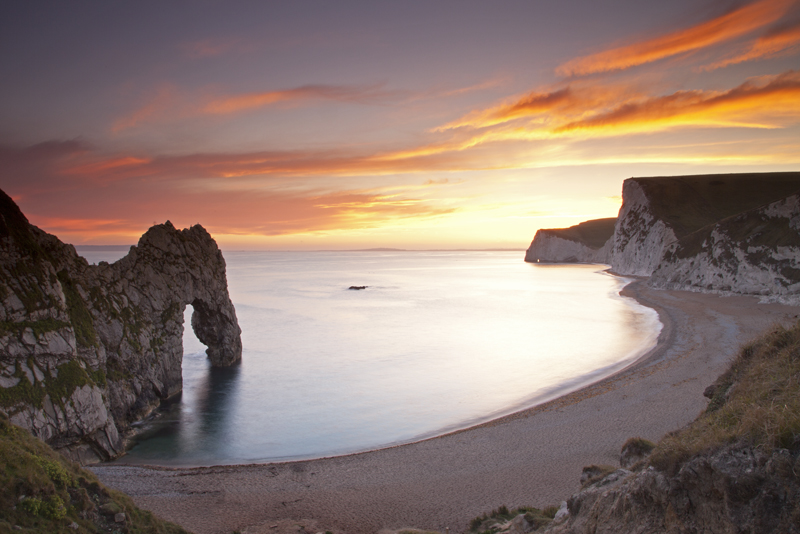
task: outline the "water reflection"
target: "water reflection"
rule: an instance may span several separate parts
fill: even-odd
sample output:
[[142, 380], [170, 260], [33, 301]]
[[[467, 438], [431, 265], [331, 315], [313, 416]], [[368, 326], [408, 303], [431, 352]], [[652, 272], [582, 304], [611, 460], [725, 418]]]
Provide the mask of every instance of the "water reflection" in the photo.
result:
[[232, 423], [238, 390], [240, 372], [241, 366], [236, 366], [225, 368], [217, 368], [209, 366], [206, 374], [198, 388], [195, 404], [198, 414], [194, 425], [187, 425], [186, 432], [186, 438], [182, 438], [182, 442], [187, 442], [185, 446], [191, 448], [202, 442], [209, 452], [225, 450], [230, 443], [233, 434]]
[[225, 454], [234, 443], [231, 437], [234, 433], [233, 424], [240, 384], [240, 366], [225, 368], [215, 368], [209, 365], [204, 352], [185, 355], [184, 360], [184, 391], [162, 403], [154, 417], [133, 440], [133, 446], [123, 461], [127, 463], [142, 463], [159, 460], [179, 461], [188, 458], [192, 463], [214, 460], [221, 453]]
[[[602, 274], [603, 267], [590, 265], [541, 267], [522, 263], [515, 253], [396, 253], [387, 258], [378, 253], [227, 253], [230, 290], [242, 331], [244, 354], [241, 366], [213, 369], [190, 327], [184, 332], [183, 395], [164, 405], [161, 417], [123, 461], [130, 463], [205, 465], [319, 457], [400, 443], [464, 426], [568, 392], [631, 362], [654, 344], [660, 328], [656, 313], [619, 296], [622, 280]], [[356, 282], [370, 290], [355, 293], [345, 289]], [[186, 307], [186, 324], [190, 324], [191, 307]]]

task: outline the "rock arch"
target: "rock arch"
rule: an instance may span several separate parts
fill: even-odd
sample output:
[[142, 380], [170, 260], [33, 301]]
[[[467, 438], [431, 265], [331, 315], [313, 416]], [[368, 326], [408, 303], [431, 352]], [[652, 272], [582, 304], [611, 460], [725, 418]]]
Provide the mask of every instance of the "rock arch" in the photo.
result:
[[200, 224], [179, 231], [169, 222], [151, 227], [125, 257], [112, 264], [89, 265], [73, 248], [30, 224], [13, 201], [0, 190], [0, 324], [0, 394], [1, 407], [13, 422], [80, 461], [115, 457], [123, 451], [120, 433], [157, 406], [161, 400], [182, 391], [183, 311], [188, 303], [195, 307], [191, 322], [198, 339], [208, 347], [207, 354], [213, 366], [223, 367], [238, 364], [242, 354], [241, 333], [227, 287], [226, 264], [216, 242]]

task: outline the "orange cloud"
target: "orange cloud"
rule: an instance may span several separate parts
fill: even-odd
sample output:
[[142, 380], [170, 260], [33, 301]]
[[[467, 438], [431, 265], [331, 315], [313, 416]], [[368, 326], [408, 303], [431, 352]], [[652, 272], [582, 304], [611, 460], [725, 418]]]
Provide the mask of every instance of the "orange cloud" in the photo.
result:
[[559, 108], [568, 107], [575, 103], [576, 95], [569, 87], [549, 92], [532, 92], [509, 104], [505, 104], [486, 110], [473, 112], [465, 117], [438, 128], [434, 131], [442, 131], [464, 127], [482, 127], [491, 126], [521, 117], [553, 111]]
[[106, 219], [68, 218], [45, 216], [37, 216], [36, 219], [38, 224], [45, 226], [53, 232], [79, 232], [89, 235], [93, 235], [113, 233], [127, 229], [128, 225], [124, 219]]
[[767, 83], [760, 85], [748, 82], [722, 94], [699, 91], [681, 91], [669, 95], [621, 104], [613, 110], [581, 120], [570, 122], [553, 130], [554, 134], [593, 129], [611, 130], [612, 135], [634, 131], [656, 131], [675, 126], [716, 126], [770, 128], [777, 127], [786, 120], [796, 120], [800, 115], [800, 72], [791, 71], [769, 79]]
[[361, 86], [307, 85], [287, 90], [245, 94], [217, 99], [213, 100], [204, 106], [202, 112], [216, 114], [224, 114], [262, 107], [280, 102], [292, 102], [316, 100], [333, 100], [343, 102], [367, 104], [381, 103], [396, 97], [401, 93], [383, 90], [384, 85]]
[[[457, 208], [437, 206], [433, 201], [399, 195], [388, 195], [368, 190], [349, 190], [327, 193], [312, 191], [302, 193], [250, 190], [225, 190], [208, 193], [201, 190], [183, 191], [179, 188], [162, 187], [147, 194], [125, 188], [124, 184], [118, 184], [100, 194], [90, 191], [74, 191], [61, 196], [59, 200], [69, 201], [44, 204], [34, 196], [25, 200], [59, 211], [56, 215], [38, 215], [37, 211], [26, 210], [32, 223], [61, 236], [80, 236], [79, 242], [97, 241], [105, 236], [138, 236], [155, 222], [169, 219], [178, 226], [189, 226], [199, 221], [213, 234], [275, 236], [365, 229], [391, 225], [393, 221], [439, 217], [455, 212]], [[114, 192], [117, 199], [113, 206], [99, 200]], [[76, 217], [73, 215], [90, 211], [96, 218]]]
[[98, 174], [104, 174], [116, 169], [122, 168], [139, 167], [150, 162], [152, 160], [130, 156], [123, 156], [75, 166], [64, 169], [65, 174], [89, 175]]
[[[596, 82], [583, 84], [573, 83], [568, 88], [544, 92], [534, 92], [508, 104], [474, 112], [439, 129], [438, 131], [455, 130], [451, 142], [438, 145], [443, 150], [459, 150], [497, 141], [536, 140], [555, 138], [579, 138], [587, 136], [614, 136], [632, 132], [653, 132], [675, 127], [689, 127], [693, 126], [774, 128], [797, 121], [800, 111], [800, 72], [790, 71], [781, 75], [752, 80], [726, 92], [698, 91], [679, 91], [668, 95], [652, 96], [621, 84], [605, 86]], [[426, 147], [429, 151], [436, 147]]]
[[735, 10], [727, 14], [684, 30], [677, 31], [652, 39], [574, 59], [560, 66], [557, 70], [558, 74], [564, 76], [579, 76], [596, 73], [620, 70], [648, 63], [679, 54], [694, 51], [742, 36], [777, 20], [790, 8], [795, 0], [760, 0]]
[[408, 96], [406, 92], [385, 90], [383, 84], [363, 86], [308, 85], [285, 90], [262, 92], [212, 98], [205, 96], [182, 94], [173, 86], [167, 85], [159, 88], [155, 96], [141, 107], [113, 122], [111, 129], [114, 134], [147, 122], [169, 119], [192, 117], [203, 115], [222, 115], [260, 108], [280, 103], [298, 105], [320, 100], [328, 100], [358, 104], [383, 104]]
[[787, 53], [796, 52], [800, 44], [800, 23], [791, 26], [782, 28], [779, 30], [760, 37], [753, 43], [747, 51], [738, 55], [718, 62], [703, 68], [703, 70], [712, 70], [752, 60], [773, 57]]

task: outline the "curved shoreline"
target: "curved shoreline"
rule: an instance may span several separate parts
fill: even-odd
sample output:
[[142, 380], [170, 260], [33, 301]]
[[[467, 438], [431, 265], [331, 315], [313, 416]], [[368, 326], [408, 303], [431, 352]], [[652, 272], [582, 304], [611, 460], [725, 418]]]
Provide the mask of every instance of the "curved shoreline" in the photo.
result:
[[[188, 469], [195, 468], [296, 462], [362, 454], [408, 445], [422, 441], [434, 439], [496, 422], [523, 412], [540, 407], [612, 377], [649, 358], [663, 343], [662, 333], [669, 328], [669, 320], [665, 321], [658, 311], [657, 328], [633, 350], [629, 351], [617, 362], [594, 369], [590, 369], [583, 374], [574, 378], [486, 414], [465, 419], [397, 441], [390, 441], [368, 448], [353, 448], [349, 450], [331, 450], [320, 454], [312, 453], [305, 455], [269, 457], [256, 459], [241, 459], [230, 461], [182, 461], [171, 459], [144, 459], [136, 456], [135, 452], [131, 455], [124, 455], [109, 462], [105, 465], [134, 466], [157, 469], [162, 468], [173, 468]], [[656, 306], [646, 306], [636, 299], [635, 292], [630, 289], [641, 281], [638, 277], [613, 273], [607, 264], [580, 264], [587, 267], [595, 267], [594, 274], [609, 276], [618, 281], [621, 287], [617, 295], [636, 301], [642, 307], [654, 309]], [[128, 446], [134, 442], [136, 432], [131, 432], [126, 438]]]
[[190, 468], [99, 466], [92, 468], [104, 483], [129, 493], [139, 505], [200, 534], [229, 533], [236, 528], [251, 534], [280, 531], [279, 520], [304, 519], [316, 521], [323, 530], [360, 533], [409, 526], [458, 532], [465, 529], [470, 518], [504, 504], [510, 506], [556, 504], [576, 490], [583, 465], [617, 462], [620, 447], [628, 437], [639, 436], [654, 440], [692, 420], [707, 404], [701, 393], [725, 368], [740, 344], [774, 323], [795, 321], [799, 308], [776, 304], [758, 304], [756, 297], [729, 297], [678, 291], [656, 291], [635, 280], [620, 293], [656, 310], [663, 325], [656, 347], [627, 367], [595, 383], [548, 402], [483, 423], [426, 440], [352, 455], [282, 463]]

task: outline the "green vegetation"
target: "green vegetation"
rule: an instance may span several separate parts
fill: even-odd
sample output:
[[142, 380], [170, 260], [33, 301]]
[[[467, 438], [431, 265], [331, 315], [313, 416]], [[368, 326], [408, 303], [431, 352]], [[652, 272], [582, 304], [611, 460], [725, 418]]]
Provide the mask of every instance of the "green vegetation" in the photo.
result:
[[581, 477], [583, 481], [582, 488], [585, 488], [604, 478], [611, 473], [615, 471], [618, 467], [604, 464], [599, 465], [592, 465], [583, 468], [583, 474], [585, 478]]
[[[182, 527], [161, 520], [150, 513], [137, 508], [128, 496], [106, 488], [99, 483], [93, 474], [66, 460], [45, 444], [9, 422], [4, 413], [0, 412], [0, 533], [24, 532], [34, 534], [84, 534], [106, 532], [138, 534], [188, 534]], [[125, 514], [124, 521], [116, 522], [119, 513]]]
[[0, 388], [0, 407], [10, 407], [22, 402], [29, 404], [38, 408], [42, 408], [44, 403], [45, 391], [42, 383], [37, 383], [31, 384], [26, 375], [18, 363], [14, 376], [18, 378], [19, 382], [15, 386], [8, 388]]
[[94, 326], [92, 317], [74, 282], [66, 271], [62, 270], [56, 274], [60, 282], [66, 299], [67, 310], [75, 332], [76, 340], [78, 346], [89, 347], [98, 345], [97, 336]]
[[22, 321], [18, 322], [0, 321], [0, 336], [10, 333], [16, 332], [18, 336], [22, 335], [26, 328], [30, 328], [37, 338], [48, 332], [57, 331], [61, 329], [70, 327], [69, 323], [51, 318], [47, 318], [36, 321]]
[[120, 360], [112, 356], [107, 360], [106, 364], [107, 378], [113, 381], [127, 380], [133, 377], [133, 375]]
[[558, 510], [558, 506], [552, 506], [541, 509], [530, 507], [521, 507], [510, 511], [507, 506], [503, 505], [488, 514], [484, 514], [473, 519], [470, 523], [470, 532], [482, 534], [493, 534], [500, 530], [500, 526], [519, 515], [523, 515], [525, 519], [531, 526], [533, 531], [537, 531], [549, 525]]
[[[748, 250], [747, 256], [749, 261], [754, 264], [760, 264], [770, 261], [770, 252], [781, 246], [800, 247], [800, 237], [795, 229], [791, 228], [789, 220], [781, 217], [769, 218], [758, 214], [754, 209], [723, 220], [711, 225], [706, 226], [681, 238], [674, 253], [678, 258], [683, 259], [695, 256], [703, 250], [703, 245], [707, 243], [714, 229], [718, 229], [729, 236], [734, 243], [739, 243], [742, 249]], [[718, 258], [710, 258], [714, 261], [737, 264], [739, 260], [732, 253], [723, 254]], [[783, 273], [790, 279], [797, 279], [796, 275], [800, 273]]]
[[[90, 372], [80, 366], [77, 360], [71, 360], [57, 368], [57, 377], [48, 377], [43, 381], [35, 381], [32, 385], [19, 364], [14, 375], [20, 379], [18, 384], [10, 388], [0, 388], [0, 406], [10, 407], [20, 402], [24, 402], [41, 409], [44, 405], [44, 399], [48, 394], [53, 403], [63, 407], [64, 400], [71, 397], [76, 388], [82, 387], [87, 384], [105, 386], [105, 375], [102, 371]], [[28, 368], [32, 369], [34, 364], [33, 360], [29, 359], [27, 363]]]
[[545, 231], [560, 238], [581, 243], [593, 249], [598, 249], [602, 247], [614, 233], [614, 228], [617, 218], [605, 218], [603, 219], [590, 220], [568, 228], [562, 229], [551, 229]]
[[656, 446], [656, 444], [650, 441], [640, 437], [635, 437], [633, 438], [629, 438], [622, 447], [622, 451], [633, 455], [640, 456], [648, 455]]
[[38, 263], [28, 258], [23, 257], [9, 267], [9, 274], [8, 283], [13, 283], [16, 287], [12, 288], [15, 294], [20, 300], [28, 313], [41, 309], [51, 307], [55, 305], [53, 298], [46, 294], [42, 289], [46, 284], [47, 277], [42, 263]]
[[769, 333], [743, 348], [730, 368], [717, 381], [707, 410], [686, 428], [670, 434], [657, 445], [650, 459], [651, 465], [669, 473], [675, 473], [685, 461], [698, 454], [718, 450], [726, 445], [739, 444], [767, 449], [785, 448], [794, 453], [800, 448], [800, 322], [792, 328], [777, 327]]
[[800, 172], [784, 172], [780, 173], [748, 173], [725, 175], [710, 175], [642, 178], [635, 180], [646, 192], [654, 215], [663, 220], [672, 228], [679, 239], [706, 226], [757, 207], [779, 200], [800, 190]]

